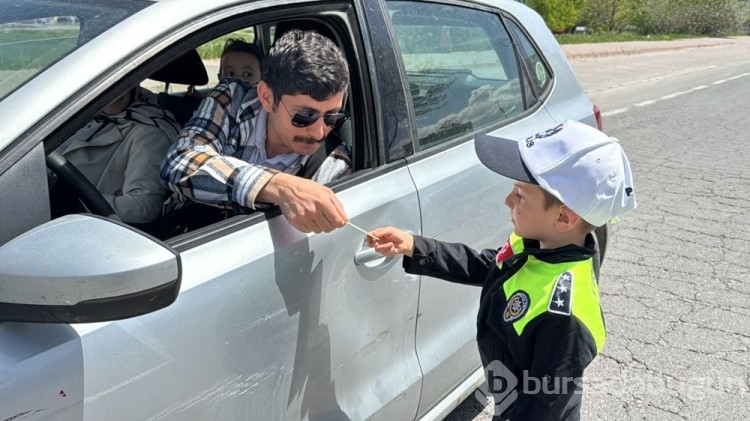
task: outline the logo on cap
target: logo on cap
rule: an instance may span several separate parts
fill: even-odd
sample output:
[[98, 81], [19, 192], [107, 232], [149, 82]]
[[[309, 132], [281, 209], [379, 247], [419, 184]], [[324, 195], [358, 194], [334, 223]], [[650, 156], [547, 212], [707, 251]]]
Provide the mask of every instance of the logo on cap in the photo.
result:
[[539, 133], [526, 139], [526, 147], [529, 148], [534, 146], [534, 139], [542, 139], [553, 135], [557, 133], [562, 130], [564, 124], [560, 124], [555, 127]]

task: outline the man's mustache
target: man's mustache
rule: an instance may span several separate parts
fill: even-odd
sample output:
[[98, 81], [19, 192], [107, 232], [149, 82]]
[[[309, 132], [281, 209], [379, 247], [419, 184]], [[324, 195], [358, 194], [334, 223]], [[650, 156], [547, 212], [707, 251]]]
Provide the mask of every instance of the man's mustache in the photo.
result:
[[311, 137], [299, 136], [295, 136], [293, 139], [294, 142], [298, 142], [303, 143], [310, 145], [321, 144], [324, 140], [324, 138], [320, 139], [313, 138]]

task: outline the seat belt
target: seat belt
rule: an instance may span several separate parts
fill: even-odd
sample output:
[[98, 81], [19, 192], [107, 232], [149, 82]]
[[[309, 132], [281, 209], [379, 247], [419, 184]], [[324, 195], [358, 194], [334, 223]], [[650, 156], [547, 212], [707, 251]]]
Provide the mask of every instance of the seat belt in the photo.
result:
[[325, 139], [323, 147], [319, 147], [308, 159], [301, 169], [297, 173], [296, 175], [304, 178], [311, 179], [325, 160], [342, 142], [341, 137], [332, 130]]

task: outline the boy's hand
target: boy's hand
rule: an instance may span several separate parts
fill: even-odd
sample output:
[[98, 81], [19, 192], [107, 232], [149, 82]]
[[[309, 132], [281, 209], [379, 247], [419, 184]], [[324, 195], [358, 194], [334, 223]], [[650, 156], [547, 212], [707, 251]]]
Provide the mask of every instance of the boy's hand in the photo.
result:
[[[414, 239], [412, 235], [393, 227], [382, 227], [371, 231], [365, 238], [366, 243], [373, 248], [379, 253], [385, 256], [393, 256], [398, 254], [402, 254], [411, 257], [413, 253], [414, 243]], [[372, 237], [377, 237], [377, 240]]]

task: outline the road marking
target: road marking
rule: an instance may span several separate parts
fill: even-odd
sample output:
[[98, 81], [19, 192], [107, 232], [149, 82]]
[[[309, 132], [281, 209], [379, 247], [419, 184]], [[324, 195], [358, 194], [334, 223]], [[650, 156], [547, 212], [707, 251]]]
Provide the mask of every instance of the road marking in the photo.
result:
[[683, 92], [678, 92], [660, 97], [658, 100], [664, 100], [674, 98], [683, 95], [689, 91], [681, 91]]
[[603, 116], [607, 117], [610, 116], [627, 112], [630, 109], [626, 108], [618, 108], [620, 109], [610, 110], [612, 111], [603, 112], [602, 115]]
[[[671, 99], [689, 93], [710, 88], [712, 86], [706, 85], [700, 85], [687, 90], [665, 95], [657, 99], [642, 101], [633, 105], [637, 107], [643, 107], [654, 104], [659, 101]], [[714, 86], [721, 84], [744, 77], [750, 76], [750, 72], [737, 75], [730, 78], [720, 80], [710, 83]], [[616, 115], [629, 111], [629, 106], [624, 108], [620, 108], [610, 111], [602, 112], [602, 116], [605, 117]]]
[[733, 77], [726, 79], [721, 80], [713, 82], [712, 85], [717, 85], [721, 84], [744, 77], [750, 75], [750, 73], [742, 73], [744, 74], [737, 75]]

